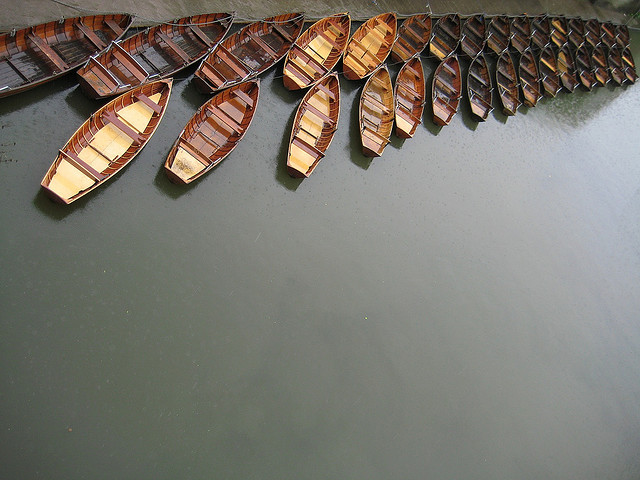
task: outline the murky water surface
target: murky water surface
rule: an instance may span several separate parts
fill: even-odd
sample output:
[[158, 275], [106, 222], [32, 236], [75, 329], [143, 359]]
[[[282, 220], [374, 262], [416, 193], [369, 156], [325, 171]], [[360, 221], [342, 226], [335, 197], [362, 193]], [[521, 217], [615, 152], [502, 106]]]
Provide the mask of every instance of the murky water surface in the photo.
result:
[[[171, 145], [194, 110], [206, 100], [189, 82], [192, 69], [176, 80], [168, 111], [151, 142], [123, 173], [69, 207], [51, 203], [38, 188], [59, 147], [101, 103], [86, 99], [70, 77], [0, 102], [0, 271], [0, 404], [0, 478], [366, 479], [637, 479], [640, 475], [640, 87], [606, 88], [549, 98], [509, 119], [496, 112], [483, 125], [473, 122], [466, 99], [451, 125], [440, 129], [431, 124], [429, 107], [414, 139], [392, 141], [381, 158], [370, 160], [360, 154], [356, 107], [362, 84], [342, 80], [341, 123], [326, 157], [310, 178], [300, 181], [286, 176], [285, 157], [295, 108], [302, 95], [282, 88], [281, 65], [264, 76], [259, 108], [245, 139], [221, 165], [190, 188], [170, 184], [161, 168]], [[634, 55], [640, 59], [640, 35], [633, 33]], [[425, 58], [425, 69], [430, 79], [436, 63]]]

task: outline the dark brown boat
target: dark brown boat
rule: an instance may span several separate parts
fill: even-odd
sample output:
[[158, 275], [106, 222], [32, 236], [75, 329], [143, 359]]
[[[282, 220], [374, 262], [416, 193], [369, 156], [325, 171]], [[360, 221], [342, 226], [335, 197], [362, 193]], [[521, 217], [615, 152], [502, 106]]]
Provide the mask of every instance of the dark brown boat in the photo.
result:
[[431, 16], [428, 14], [416, 14], [405, 19], [398, 28], [397, 37], [392, 49], [391, 56], [392, 60], [399, 62], [404, 62], [413, 57], [420, 54], [425, 48], [428, 43], [431, 36], [432, 24]]
[[83, 123], [64, 146], [43, 178], [41, 185], [53, 200], [62, 203], [69, 204], [101, 185], [121, 170], [135, 157], [148, 141], [156, 130], [166, 110], [172, 87], [172, 78], [142, 85], [117, 97], [92, 114], [90, 118]]
[[290, 138], [287, 160], [287, 170], [290, 176], [297, 178], [304, 178], [310, 175], [324, 156], [332, 140], [338, 125], [340, 109], [340, 88], [337, 75], [335, 71], [318, 82], [306, 93], [297, 110]]
[[334, 68], [344, 51], [349, 40], [351, 21], [348, 13], [341, 13], [324, 18], [311, 25], [296, 41], [287, 54], [283, 69], [283, 83], [288, 90], [296, 90], [306, 88], [318, 81]]
[[616, 38], [615, 37], [616, 42], [616, 46], [622, 49], [629, 47], [630, 43], [630, 36], [628, 27], [624, 24], [619, 24], [615, 26]]
[[109, 48], [99, 55], [91, 58], [87, 64], [78, 71], [80, 85], [83, 91], [91, 98], [98, 99], [120, 94], [139, 85], [162, 78], [166, 78], [202, 59], [212, 47], [220, 42], [231, 26], [234, 17], [233, 13], [217, 13], [186, 17], [170, 22], [160, 24], [140, 32], [120, 42], [112, 43]]
[[622, 49], [615, 47], [609, 51], [608, 61], [609, 69], [610, 76], [612, 81], [619, 86], [623, 84], [626, 79], [624, 71], [623, 63], [622, 58]]
[[511, 36], [510, 21], [508, 16], [504, 15], [499, 15], [491, 17], [487, 28], [487, 47], [495, 53], [499, 55], [500, 54], [509, 48]]
[[600, 26], [601, 28], [601, 43], [608, 48], [613, 48], [616, 44], [616, 29], [613, 23], [609, 22], [601, 22]]
[[[563, 87], [569, 92], [573, 92], [581, 82], [577, 80], [577, 75], [574, 58], [568, 45], [566, 45], [557, 51], [557, 66], [560, 79]], [[587, 48], [583, 46], [582, 48]]]
[[496, 66], [496, 82], [502, 106], [503, 113], [508, 116], [512, 116], [516, 114], [518, 108], [521, 104], [519, 96], [518, 82], [515, 68], [512, 57], [508, 51], [504, 51], [498, 58]]
[[433, 26], [432, 33], [432, 37], [430, 43], [430, 53], [438, 59], [441, 60], [454, 53], [460, 43], [461, 33], [461, 17], [457, 14], [448, 14], [439, 18]]
[[567, 44], [568, 40], [568, 30], [567, 21], [565, 17], [559, 16], [550, 17], [550, 22], [551, 32], [550, 34], [551, 42], [559, 48]]
[[467, 90], [472, 114], [480, 121], [485, 121], [490, 113], [493, 109], [493, 90], [490, 72], [484, 54], [480, 54], [473, 59], [469, 67], [467, 77]]
[[71, 71], [85, 63], [92, 56], [102, 51], [113, 41], [117, 40], [123, 36], [132, 23], [132, 15], [114, 14], [112, 15], [95, 15], [57, 20], [8, 33], [0, 34], [0, 98], [18, 93], [52, 80]]
[[453, 55], [444, 59], [436, 69], [433, 79], [432, 92], [433, 121], [436, 125], [443, 126], [448, 125], [457, 111], [462, 93], [462, 82], [460, 64], [457, 55]]
[[585, 34], [584, 32], [585, 43], [592, 47], [592, 48], [598, 46], [601, 42], [601, 38], [602, 34], [601, 31], [600, 22], [596, 19], [590, 19], [585, 21]]
[[622, 63], [625, 75], [629, 83], [635, 83], [638, 77], [636, 69], [635, 62], [629, 47], [622, 50]]
[[561, 88], [560, 79], [558, 71], [556, 56], [552, 47], [548, 46], [540, 52], [539, 67], [539, 72], [544, 96], [549, 97], [555, 97]]
[[273, 66], [285, 56], [300, 34], [304, 21], [304, 15], [300, 13], [291, 13], [267, 18], [247, 25], [218, 44], [197, 68], [192, 80], [201, 93], [213, 93], [220, 90], [256, 77]]
[[463, 23], [460, 44], [462, 52], [471, 58], [473, 58], [480, 54], [484, 50], [486, 43], [486, 28], [485, 17], [481, 14], [477, 14], [465, 18]]
[[607, 61], [607, 57], [602, 46], [597, 46], [599, 47], [594, 48], [591, 55], [592, 60], [593, 72], [596, 82], [594, 86], [605, 86], [610, 79], [609, 72], [609, 67]]
[[511, 44], [515, 50], [522, 54], [531, 44], [531, 37], [532, 31], [531, 26], [530, 17], [526, 15], [519, 15], [513, 17], [511, 20]]
[[394, 102], [391, 79], [387, 67], [383, 63], [368, 79], [364, 86], [360, 97], [359, 108], [360, 130], [363, 155], [370, 157], [381, 156], [385, 147], [389, 142], [394, 120]]
[[538, 101], [542, 96], [540, 89], [540, 78], [535, 57], [531, 49], [527, 49], [520, 58], [519, 65], [519, 77], [524, 99], [523, 101], [524, 105], [531, 108], [536, 106]]
[[210, 171], [232, 152], [244, 136], [252, 121], [259, 100], [259, 79], [253, 79], [233, 86], [218, 93], [200, 107], [187, 123], [172, 147], [164, 165], [167, 176], [174, 184], [188, 184]]
[[583, 19], [579, 17], [572, 17], [567, 19], [568, 35], [569, 46], [575, 50], [580, 47], [585, 41], [585, 23]]
[[585, 45], [577, 49], [575, 57], [576, 70], [578, 79], [584, 88], [590, 91], [592, 90], [596, 83], [595, 77], [593, 73], [592, 57], [587, 46]]
[[386, 59], [390, 53], [395, 41], [397, 29], [397, 19], [395, 13], [384, 13], [371, 18], [361, 25], [353, 34], [347, 45], [343, 60], [343, 72], [346, 79], [353, 80], [360, 80], [372, 74]]
[[419, 57], [413, 57], [402, 66], [397, 76], [394, 89], [395, 107], [395, 132], [398, 137], [403, 138], [411, 138], [422, 121], [422, 117], [426, 98], [426, 93], [425, 78], [422, 63]]
[[549, 17], [545, 15], [539, 15], [531, 18], [532, 36], [531, 35], [532, 46], [542, 49], [551, 43], [550, 35], [551, 31]]

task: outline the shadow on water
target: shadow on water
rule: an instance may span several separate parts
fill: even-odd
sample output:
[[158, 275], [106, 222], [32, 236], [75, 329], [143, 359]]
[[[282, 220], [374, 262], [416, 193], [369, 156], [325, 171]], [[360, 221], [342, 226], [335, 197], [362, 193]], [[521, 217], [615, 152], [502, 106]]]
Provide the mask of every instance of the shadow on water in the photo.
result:
[[68, 205], [55, 202], [49, 198], [42, 188], [39, 188], [32, 201], [33, 205], [42, 213], [49, 218], [56, 221], [64, 220], [66, 218], [79, 210], [83, 210], [88, 202], [92, 201], [93, 197], [100, 194], [100, 190], [90, 192], [72, 203]]

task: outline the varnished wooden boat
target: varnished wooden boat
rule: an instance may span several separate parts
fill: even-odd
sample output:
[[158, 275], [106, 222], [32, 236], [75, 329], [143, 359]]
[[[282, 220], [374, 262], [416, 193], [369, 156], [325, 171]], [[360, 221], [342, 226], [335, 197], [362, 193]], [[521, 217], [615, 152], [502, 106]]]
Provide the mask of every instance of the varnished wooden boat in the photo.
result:
[[406, 62], [401, 68], [397, 76], [394, 89], [395, 107], [395, 134], [401, 138], [411, 138], [422, 121], [422, 117], [426, 98], [425, 78], [422, 63], [419, 57], [413, 57]]
[[607, 61], [607, 57], [602, 46], [598, 46], [591, 51], [591, 55], [593, 70], [593, 74], [596, 82], [594, 86], [605, 86], [610, 79], [609, 74], [609, 67]]
[[438, 59], [441, 60], [454, 53], [459, 44], [461, 36], [461, 20], [459, 14], [448, 14], [439, 18], [433, 26], [432, 33], [432, 37], [429, 45], [430, 49], [430, 53]]
[[485, 56], [481, 54], [474, 58], [469, 67], [467, 78], [467, 90], [472, 113], [479, 121], [485, 121], [490, 113], [493, 109], [493, 90], [490, 73]]
[[508, 51], [504, 51], [498, 58], [496, 66], [496, 82], [502, 106], [503, 113], [508, 116], [512, 116], [516, 114], [518, 108], [521, 104], [519, 93], [517, 76], [512, 57]]
[[588, 47], [585, 45], [577, 49], [575, 57], [576, 70], [578, 79], [584, 88], [591, 91], [595, 85], [596, 81], [593, 71], [592, 59]]
[[164, 165], [167, 176], [174, 184], [188, 184], [210, 171], [232, 152], [244, 136], [251, 123], [258, 104], [259, 94], [259, 79], [253, 79], [233, 86], [218, 93], [200, 107], [186, 125], [172, 147]]
[[567, 19], [568, 35], [568, 41], [571, 48], [576, 49], [580, 47], [585, 41], [585, 22], [582, 18], [578, 17], [572, 17]]
[[511, 21], [511, 44], [513, 48], [521, 54], [531, 45], [531, 37], [532, 31], [530, 17], [526, 15], [520, 15], [512, 17]]
[[290, 138], [287, 159], [287, 170], [290, 176], [298, 178], [309, 177], [325, 154], [332, 140], [338, 125], [340, 106], [340, 88], [337, 73], [332, 73], [314, 85], [306, 94], [298, 106]]
[[519, 66], [519, 76], [520, 84], [523, 94], [523, 101], [524, 105], [531, 108], [536, 106], [538, 101], [542, 96], [540, 89], [540, 78], [535, 57], [531, 49], [527, 49], [520, 57]]
[[296, 41], [287, 54], [283, 69], [283, 83], [287, 89], [292, 90], [307, 88], [319, 80], [332, 70], [344, 52], [350, 35], [351, 21], [349, 13], [341, 13], [321, 19], [308, 28]]
[[360, 97], [359, 108], [360, 130], [363, 155], [370, 157], [381, 156], [388, 142], [392, 131], [394, 118], [394, 100], [391, 79], [386, 65], [381, 65], [367, 80], [364, 86]]
[[480, 54], [485, 48], [487, 35], [485, 17], [481, 14], [477, 14], [465, 18], [462, 25], [462, 31], [460, 45], [462, 52], [471, 58], [473, 58]]
[[132, 23], [132, 16], [121, 14], [98, 15], [70, 18], [61, 21], [57, 20], [8, 33], [0, 34], [0, 98], [21, 92], [54, 79], [73, 70], [83, 64], [92, 56], [102, 51], [113, 41], [117, 40], [123, 36]]
[[[562, 85], [568, 92], [573, 92], [581, 82], [577, 78], [577, 73], [574, 58], [568, 45], [566, 45], [559, 49], [557, 55], [557, 63], [558, 71]], [[578, 48], [585, 48], [584, 46]]]
[[615, 38], [617, 47], [623, 49], [629, 47], [630, 43], [630, 36], [628, 27], [624, 24], [619, 24], [615, 26], [616, 37]]
[[609, 22], [600, 22], [601, 32], [601, 43], [608, 48], [613, 48], [616, 44], [616, 29], [613, 23]]
[[165, 79], [143, 85], [129, 91], [114, 99], [95, 112], [72, 136], [64, 146], [43, 178], [41, 184], [47, 194], [54, 200], [61, 203], [69, 204], [101, 185], [127, 165], [139, 152], [152, 136], [164, 115], [171, 91], [172, 79]]
[[365, 78], [373, 73], [388, 57], [394, 44], [397, 30], [397, 19], [395, 13], [384, 13], [369, 19], [361, 25], [353, 34], [347, 45], [343, 60], [343, 72], [346, 79], [357, 80]]
[[137, 86], [157, 79], [170, 77], [180, 70], [198, 61], [216, 44], [221, 40], [231, 26], [235, 14], [223, 13], [183, 17], [175, 21], [160, 24], [140, 32], [120, 42], [114, 42], [101, 54], [92, 58], [78, 72], [80, 87], [90, 97], [96, 99], [117, 95]]
[[592, 48], [597, 46], [600, 44], [602, 35], [601, 31], [600, 22], [596, 19], [590, 19], [585, 21], [585, 31], [584, 35], [585, 41]]
[[511, 37], [511, 30], [509, 17], [505, 15], [496, 15], [491, 18], [488, 25], [487, 34], [487, 47], [495, 53], [499, 55], [509, 48]]
[[420, 54], [424, 50], [430, 39], [432, 28], [432, 22], [430, 14], [416, 14], [405, 19], [398, 28], [396, 40], [392, 48], [391, 59], [397, 62], [404, 62], [413, 57]]
[[635, 83], [638, 77], [636, 69], [635, 62], [629, 47], [622, 50], [622, 62], [624, 71], [626, 78], [629, 83]]
[[622, 55], [622, 49], [615, 47], [609, 51], [608, 61], [609, 69], [610, 76], [612, 81], [619, 86], [623, 84], [626, 79], [623, 66]]
[[247, 25], [222, 41], [207, 55], [197, 68], [192, 81], [201, 93], [213, 93], [256, 77], [274, 65], [283, 58], [300, 35], [304, 21], [304, 15], [300, 13], [290, 13], [267, 18]]
[[531, 40], [532, 46], [542, 49], [551, 43], [550, 37], [551, 29], [549, 17], [545, 15], [539, 15], [531, 18], [532, 33]]
[[540, 53], [539, 64], [539, 72], [544, 96], [549, 97], [555, 97], [561, 88], [560, 78], [558, 69], [556, 56], [552, 47], [547, 45]]
[[432, 88], [433, 121], [436, 125], [443, 126], [448, 125], [457, 111], [462, 93], [462, 82], [460, 64], [457, 55], [453, 55], [444, 59], [438, 66], [434, 74]]
[[567, 44], [568, 40], [568, 30], [567, 21], [565, 17], [559, 16], [550, 17], [551, 35], [551, 40], [554, 45], [559, 48]]

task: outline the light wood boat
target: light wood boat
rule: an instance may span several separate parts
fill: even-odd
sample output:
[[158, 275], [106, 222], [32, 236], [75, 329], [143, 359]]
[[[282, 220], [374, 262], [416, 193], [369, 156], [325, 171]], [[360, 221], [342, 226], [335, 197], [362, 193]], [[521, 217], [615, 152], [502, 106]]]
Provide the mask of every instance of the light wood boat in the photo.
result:
[[622, 50], [622, 62], [625, 75], [629, 83], [635, 83], [638, 77], [636, 69], [635, 62], [629, 47]]
[[467, 88], [471, 111], [477, 120], [481, 121], [485, 121], [490, 113], [493, 109], [493, 90], [490, 73], [485, 56], [481, 54], [474, 58], [469, 67], [467, 78]]
[[217, 13], [187, 17], [170, 22], [160, 24], [140, 32], [120, 42], [114, 42], [101, 54], [91, 58], [78, 72], [80, 86], [89, 97], [97, 99], [120, 94], [137, 86], [155, 80], [172, 76], [177, 72], [200, 60], [215, 45], [224, 37], [232, 23], [235, 14], [227, 13]]
[[430, 41], [430, 53], [438, 59], [442, 60], [455, 52], [459, 44], [461, 36], [461, 17], [457, 14], [448, 14], [439, 18], [432, 28], [432, 37]]
[[551, 28], [548, 15], [539, 15], [531, 18], [532, 35], [531, 38], [532, 46], [536, 47], [539, 49], [545, 48], [551, 41], [550, 36], [551, 32]]
[[552, 46], [547, 46], [540, 52], [539, 69], [544, 96], [549, 97], [555, 97], [561, 88], [560, 78], [558, 69], [556, 56]]
[[591, 54], [592, 63], [593, 69], [593, 73], [595, 80], [595, 86], [605, 86], [610, 79], [609, 72], [609, 67], [607, 61], [607, 57], [602, 46], [597, 46], [599, 47], [594, 48]]
[[367, 80], [364, 86], [360, 97], [359, 108], [360, 130], [363, 155], [370, 157], [377, 157], [382, 155], [384, 149], [389, 142], [394, 120], [394, 102], [391, 78], [386, 65], [381, 65]]
[[600, 22], [601, 32], [601, 43], [608, 48], [613, 48], [616, 44], [616, 29], [613, 23], [609, 22]]
[[437, 67], [433, 78], [432, 93], [433, 121], [436, 125], [443, 126], [448, 125], [457, 111], [462, 93], [462, 83], [460, 65], [457, 55], [453, 55], [444, 59]]
[[585, 22], [582, 18], [578, 17], [572, 17], [567, 19], [568, 35], [568, 41], [571, 48], [576, 49], [580, 47], [585, 41]]
[[373, 73], [388, 57], [394, 44], [397, 30], [397, 19], [395, 13], [384, 13], [369, 19], [361, 25], [353, 34], [347, 45], [343, 60], [343, 72], [346, 79], [357, 80], [365, 78]]
[[623, 49], [629, 47], [630, 43], [630, 34], [627, 25], [623, 24], [619, 24], [615, 26], [616, 38], [616, 47]]
[[426, 97], [425, 78], [422, 63], [419, 57], [413, 57], [404, 64], [398, 73], [394, 87], [395, 109], [395, 133], [398, 137], [407, 139], [413, 137], [417, 127], [422, 122], [422, 118]]
[[175, 142], [165, 162], [165, 171], [169, 179], [175, 184], [188, 184], [201, 177], [212, 169], [228, 156], [243, 138], [251, 123], [258, 104], [259, 94], [259, 79], [253, 79], [233, 86], [218, 93], [200, 107], [186, 125]]
[[490, 50], [499, 55], [510, 47], [511, 31], [509, 18], [505, 15], [497, 15], [492, 17], [489, 22], [488, 28], [487, 45]]
[[609, 51], [608, 61], [609, 69], [610, 76], [613, 82], [619, 86], [623, 84], [626, 79], [623, 66], [622, 55], [622, 50], [616, 47]]
[[520, 58], [519, 67], [519, 74], [520, 84], [523, 94], [523, 101], [524, 105], [531, 108], [536, 106], [538, 101], [542, 96], [540, 89], [540, 78], [535, 57], [531, 49], [527, 49]]
[[208, 54], [195, 71], [192, 81], [200, 92], [210, 94], [256, 77], [274, 65], [283, 58], [300, 35], [304, 21], [304, 15], [300, 13], [290, 13], [267, 18], [247, 25], [222, 41]]
[[601, 31], [600, 22], [596, 19], [590, 19], [585, 21], [585, 42], [593, 48], [600, 44], [602, 35]]
[[484, 49], [486, 44], [486, 35], [487, 37], [485, 18], [483, 14], [477, 14], [465, 18], [462, 24], [462, 30], [460, 42], [461, 50], [464, 54], [471, 58], [473, 58], [480, 54]]
[[73, 70], [83, 64], [92, 56], [102, 51], [113, 41], [117, 40], [123, 36], [132, 23], [132, 16], [121, 14], [98, 15], [70, 18], [61, 21], [57, 20], [8, 33], [0, 34], [0, 98], [21, 92], [54, 79]]
[[[557, 62], [558, 71], [562, 85], [568, 92], [573, 92], [580, 83], [577, 78], [577, 73], [574, 58], [568, 45], [566, 45], [559, 49], [557, 55]], [[585, 48], [584, 46], [579, 48]]]
[[404, 62], [413, 57], [420, 54], [425, 48], [429, 41], [431, 36], [432, 26], [431, 16], [427, 14], [416, 14], [405, 19], [399, 26], [396, 40], [392, 48], [391, 59], [397, 62]]
[[519, 96], [518, 84], [516, 72], [512, 57], [508, 51], [504, 51], [498, 58], [496, 66], [496, 82], [502, 106], [503, 113], [508, 116], [512, 116], [516, 114], [518, 108], [521, 104]]
[[551, 33], [550, 37], [553, 44], [559, 48], [567, 44], [568, 40], [568, 28], [566, 18], [559, 16], [555, 16], [550, 18]]
[[298, 106], [290, 138], [287, 159], [287, 170], [290, 176], [298, 178], [308, 177], [315, 169], [320, 161], [324, 156], [333, 138], [338, 125], [340, 109], [340, 87], [337, 73], [333, 72], [311, 87]]
[[586, 45], [584, 45], [576, 50], [575, 60], [577, 76], [584, 88], [591, 91], [595, 85], [596, 81], [593, 72], [592, 58]]
[[531, 45], [531, 37], [532, 31], [530, 17], [526, 15], [519, 15], [513, 17], [511, 21], [511, 44], [513, 48], [521, 54]]
[[288, 90], [295, 90], [307, 88], [319, 80], [332, 70], [344, 52], [350, 35], [351, 21], [349, 13], [342, 13], [323, 18], [316, 22], [299, 37], [287, 54], [283, 69], [283, 83]]
[[135, 157], [152, 136], [164, 115], [171, 91], [172, 79], [165, 79], [143, 85], [129, 91], [114, 99], [95, 112], [72, 136], [64, 146], [42, 180], [41, 184], [47, 194], [55, 201], [67, 204], [71, 203], [109, 180]]

